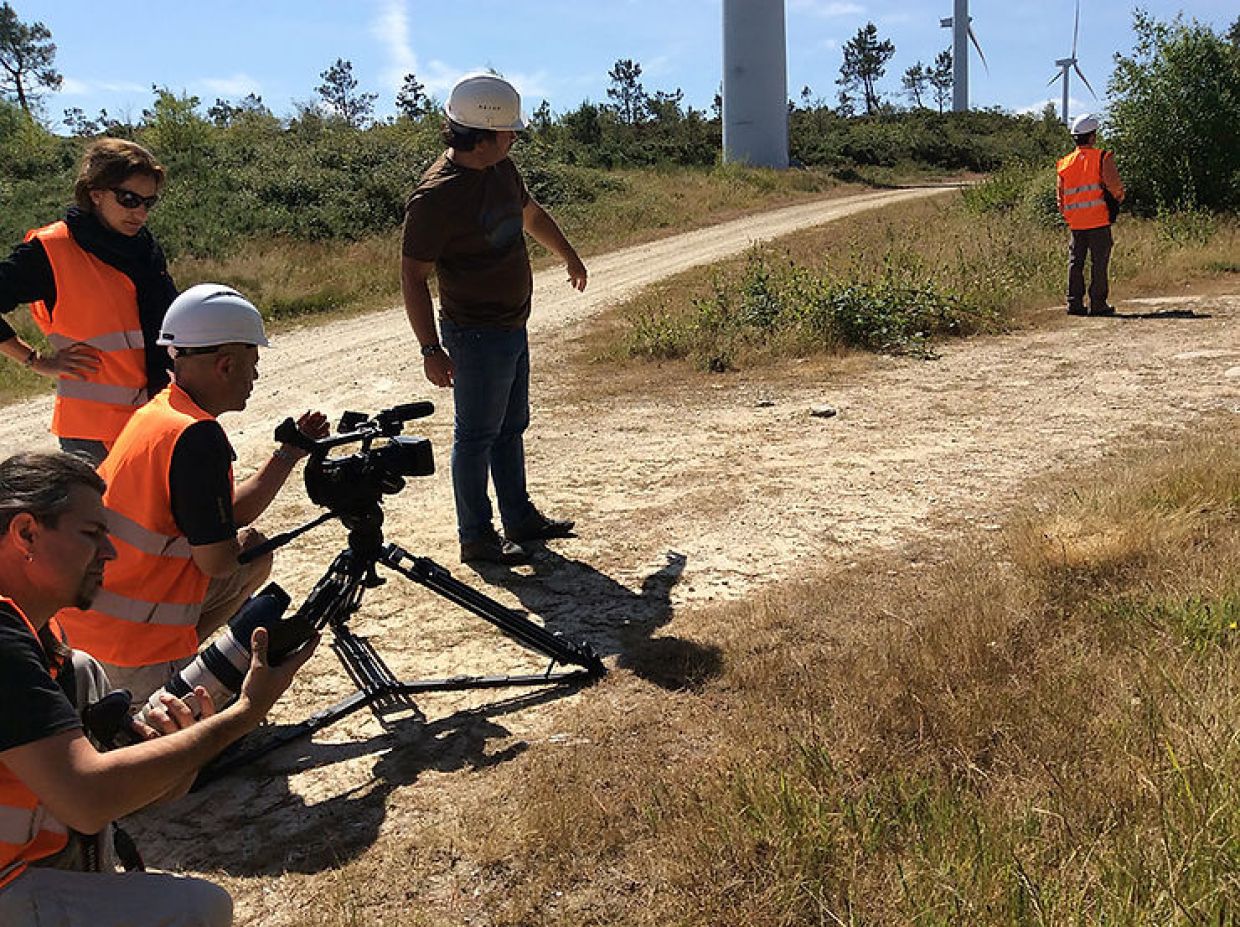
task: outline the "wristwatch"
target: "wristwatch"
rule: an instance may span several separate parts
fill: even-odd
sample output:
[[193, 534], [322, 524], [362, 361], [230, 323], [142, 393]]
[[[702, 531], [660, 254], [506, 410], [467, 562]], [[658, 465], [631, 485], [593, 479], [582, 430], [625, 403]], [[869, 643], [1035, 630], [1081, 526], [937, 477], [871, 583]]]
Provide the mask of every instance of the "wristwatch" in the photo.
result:
[[438, 343], [433, 343], [420, 346], [421, 354], [424, 358], [443, 353], [443, 347]]

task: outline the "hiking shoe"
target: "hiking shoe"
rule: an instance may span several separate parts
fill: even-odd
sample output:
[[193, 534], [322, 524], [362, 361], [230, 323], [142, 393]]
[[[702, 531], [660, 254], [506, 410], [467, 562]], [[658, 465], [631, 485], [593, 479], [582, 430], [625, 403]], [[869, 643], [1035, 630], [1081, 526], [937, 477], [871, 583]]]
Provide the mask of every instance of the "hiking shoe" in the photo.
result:
[[1089, 313], [1084, 306], [1069, 305], [1066, 311], [1069, 316], [1087, 316]]
[[513, 565], [527, 563], [531, 557], [525, 549], [512, 541], [502, 537], [492, 528], [489, 533], [478, 539], [460, 543], [460, 560], [465, 563], [492, 563], [504, 565]]
[[1104, 305], [1100, 307], [1091, 307], [1089, 314], [1091, 316], [1113, 316], [1117, 313], [1115, 307], [1108, 305]]
[[575, 521], [565, 519], [552, 519], [535, 510], [532, 516], [520, 525], [515, 527], [505, 529], [505, 534], [509, 541], [520, 543], [568, 537], [572, 535]]

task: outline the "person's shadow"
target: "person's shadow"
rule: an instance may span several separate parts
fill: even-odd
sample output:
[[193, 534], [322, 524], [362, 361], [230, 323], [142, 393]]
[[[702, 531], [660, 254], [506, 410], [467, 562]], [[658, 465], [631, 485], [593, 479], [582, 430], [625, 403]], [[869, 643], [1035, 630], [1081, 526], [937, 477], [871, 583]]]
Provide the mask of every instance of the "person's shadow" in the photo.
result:
[[644, 578], [637, 592], [582, 561], [567, 558], [548, 547], [535, 547], [531, 574], [490, 567], [475, 570], [484, 578], [513, 592], [527, 612], [538, 617], [549, 630], [590, 644], [601, 657], [617, 656], [616, 667], [627, 670], [667, 690], [693, 689], [720, 673], [722, 665], [721, 651], [718, 647], [655, 633], [672, 619], [671, 592], [685, 570], [686, 556], [669, 550], [664, 565]]
[[1116, 312], [1112, 317], [1118, 320], [1148, 320], [1171, 319], [1209, 319], [1213, 316], [1209, 313], [1201, 313], [1191, 309], [1163, 309], [1144, 312]]
[[[295, 742], [174, 802], [142, 810], [124, 821], [151, 865], [161, 869], [224, 872], [232, 876], [278, 875], [285, 872], [318, 873], [357, 857], [374, 843], [386, 818], [389, 796], [397, 789], [415, 783], [424, 771], [474, 772], [512, 760], [529, 748], [525, 741], [514, 741], [493, 752], [489, 746], [512, 735], [496, 718], [560, 698], [574, 690], [557, 687], [528, 692], [427, 723], [418, 715], [396, 723], [384, 732], [365, 739], [340, 743]], [[325, 779], [331, 797], [316, 802], [290, 791], [287, 777], [300, 771], [355, 764], [377, 754], [369, 778], [344, 791], [333, 791], [330, 778]]]

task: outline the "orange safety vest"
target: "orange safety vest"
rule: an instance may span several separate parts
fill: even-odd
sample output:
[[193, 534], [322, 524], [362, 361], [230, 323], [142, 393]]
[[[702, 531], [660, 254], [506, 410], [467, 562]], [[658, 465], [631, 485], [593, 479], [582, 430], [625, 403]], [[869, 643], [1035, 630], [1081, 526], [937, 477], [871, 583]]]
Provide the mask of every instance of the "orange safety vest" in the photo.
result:
[[[57, 853], [67, 845], [67, 828], [53, 816], [35, 793], [4, 764], [0, 762], [0, 887], [9, 883], [24, 871], [28, 863]], [[11, 599], [0, 596], [0, 606], [5, 606], [19, 617], [38, 641], [38, 635], [32, 624]]]
[[37, 238], [46, 252], [54, 277], [57, 298], [53, 310], [40, 300], [31, 304], [33, 319], [57, 351], [76, 342], [85, 342], [101, 351], [101, 368], [86, 379], [58, 378], [51, 431], [59, 437], [98, 440], [111, 445], [135, 410], [148, 401], [145, 356], [145, 340], [139, 319], [135, 285], [127, 275], [83, 250], [73, 239], [64, 220], [27, 233], [26, 241]]
[[1094, 148], [1080, 148], [1058, 161], [1057, 169], [1063, 189], [1061, 211], [1071, 230], [1086, 230], [1109, 226], [1110, 219], [1103, 193], [1101, 165], [1104, 151]]
[[110, 536], [118, 557], [106, 566], [103, 583], [89, 610], [66, 609], [57, 614], [72, 646], [108, 663], [132, 668], [191, 657], [199, 647], [196, 628], [209, 580], [192, 559], [191, 547], [174, 520], [170, 495], [170, 472], [173, 453], [179, 436], [192, 424], [213, 418], [174, 382], [134, 414], [98, 471], [108, 484], [102, 501], [108, 510]]

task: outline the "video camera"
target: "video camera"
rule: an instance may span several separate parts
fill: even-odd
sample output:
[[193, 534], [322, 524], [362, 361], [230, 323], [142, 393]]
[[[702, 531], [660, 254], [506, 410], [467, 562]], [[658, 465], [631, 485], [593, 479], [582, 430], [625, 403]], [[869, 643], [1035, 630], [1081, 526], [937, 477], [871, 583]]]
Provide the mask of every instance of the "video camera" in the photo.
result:
[[[363, 413], [348, 411], [342, 414], [336, 435], [316, 440], [301, 434], [292, 418], [286, 419], [275, 431], [276, 440], [306, 450], [310, 455], [305, 468], [305, 485], [311, 502], [329, 509], [351, 528], [353, 520], [372, 515], [382, 495], [399, 493], [405, 486], [404, 477], [432, 475], [435, 471], [432, 448], [428, 438], [400, 435], [405, 422], [431, 415], [434, 411], [434, 403], [423, 401], [395, 406], [369, 416]], [[340, 457], [328, 456], [331, 449], [358, 442], [362, 445], [356, 453]]]

